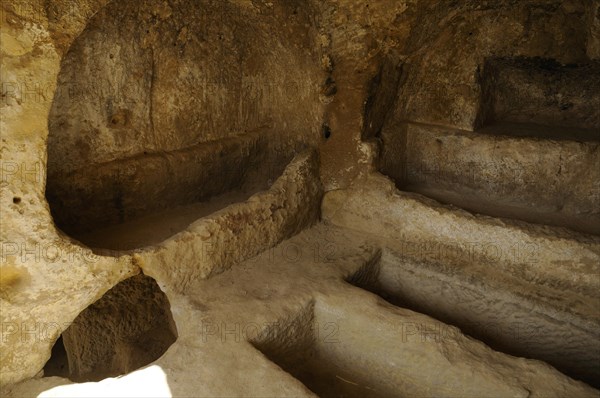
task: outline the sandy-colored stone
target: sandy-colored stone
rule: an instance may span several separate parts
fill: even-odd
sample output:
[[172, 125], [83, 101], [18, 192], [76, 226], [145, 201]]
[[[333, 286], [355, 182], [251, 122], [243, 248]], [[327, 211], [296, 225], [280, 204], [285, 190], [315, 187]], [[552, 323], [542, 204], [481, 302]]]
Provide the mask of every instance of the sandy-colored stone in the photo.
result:
[[579, 378], [592, 383], [599, 377], [597, 366], [600, 356], [598, 307], [600, 300], [599, 290], [600, 239], [562, 229], [476, 215], [448, 206], [443, 205], [419, 195], [397, 191], [391, 182], [381, 175], [374, 174], [345, 191], [333, 191], [325, 194], [322, 210], [324, 218], [335, 224], [368, 234], [387, 249], [379, 263], [360, 285], [393, 298], [401, 305], [406, 305], [457, 325], [489, 343], [515, 354], [543, 359]]
[[179, 292], [186, 291], [190, 283], [198, 279], [203, 279], [227, 269], [239, 262], [256, 255], [309, 226], [318, 219], [318, 207], [322, 194], [318, 173], [318, 160], [314, 152], [306, 151], [295, 158], [282, 175], [268, 191], [258, 193], [249, 198], [246, 202], [232, 205], [207, 217], [201, 218], [184, 231], [154, 247], [148, 248], [134, 254], [134, 258], [146, 274], [158, 280], [163, 289], [174, 289]]
[[416, 23], [406, 46], [409, 51], [405, 63], [399, 101], [393, 119], [449, 126], [469, 130], [475, 127], [479, 109], [480, 87], [480, 76], [486, 57], [513, 57], [517, 56], [551, 58], [563, 63], [577, 63], [589, 61], [586, 53], [587, 37], [587, 24], [579, 22], [586, 16], [587, 1], [544, 1], [516, 2], [507, 0], [492, 2], [458, 2], [449, 7], [441, 2], [423, 3], [419, 21], [427, 21], [422, 23]]
[[572, 133], [571, 129], [535, 126], [530, 124], [503, 124], [472, 132], [435, 126], [405, 123], [400, 125], [386, 127], [382, 133], [383, 146], [380, 170], [394, 180], [400, 189], [420, 193], [427, 196], [468, 210], [493, 216], [518, 219], [536, 223], [563, 226], [586, 233], [600, 234], [600, 145], [597, 141], [585, 140], [581, 137], [560, 137], [564, 131]]
[[[600, 260], [600, 238], [563, 229], [477, 215], [433, 201], [420, 195], [398, 191], [390, 180], [379, 174], [373, 174], [357, 182], [352, 189], [326, 192], [322, 207], [323, 217], [335, 224], [388, 238], [398, 238], [424, 242], [437, 241], [457, 244], [461, 250], [467, 250], [474, 243], [481, 243], [481, 261], [487, 258], [491, 263], [516, 273], [520, 277], [538, 283], [557, 287], [567, 282], [578, 292], [593, 296], [597, 294], [599, 281], [597, 277]], [[490, 252], [486, 254], [486, 245], [491, 245]]]
[[[421, 123], [448, 126], [448, 141], [457, 129], [485, 146], [486, 139], [466, 133], [498, 116], [543, 117], [536, 121], [595, 129], [595, 95], [578, 75], [553, 85], [551, 100], [523, 74], [509, 72], [492, 96], [485, 74], [491, 60], [519, 57], [527, 63], [552, 61], [558, 68], [587, 67], [598, 58], [598, 5], [585, 0], [414, 1], [302, 0], [161, 0], [118, 2], [102, 0], [2, 1], [0, 32], [0, 135], [0, 322], [0, 387], [11, 396], [310, 396], [328, 386], [336, 393], [423, 396], [597, 396], [598, 392], [540, 362], [501, 354], [424, 314], [393, 306], [345, 281], [379, 293], [361, 275], [423, 301], [422, 311], [458, 324], [453, 310], [472, 316], [496, 305], [488, 299], [472, 304], [465, 295], [487, 292], [507, 306], [498, 315], [508, 317], [509, 308], [549, 333], [526, 350], [504, 335], [505, 351], [546, 360], [573, 376], [590, 381], [589, 365], [596, 355], [599, 249], [598, 238], [563, 229], [468, 214], [395, 189], [390, 180], [371, 174], [386, 154], [385, 132], [402, 144], [394, 125]], [[94, 334], [68, 329], [79, 316], [95, 328], [104, 319], [128, 319], [135, 330], [128, 338], [154, 328], [152, 300], [141, 298], [139, 318], [93, 316], [94, 309], [119, 307], [101, 304], [142, 272], [152, 277], [167, 296], [178, 336], [163, 356], [145, 368], [99, 382], [78, 384], [63, 378], [41, 377], [53, 345], [62, 334], [79, 364], [102, 379], [96, 358], [107, 358], [108, 346], [121, 346], [110, 375], [130, 371], [160, 354], [172, 340], [162, 341], [160, 350], [142, 353], [129, 342], [112, 344], [117, 325], [104, 333], [97, 356], [87, 354]], [[563, 204], [567, 214], [595, 214], [595, 172], [576, 178], [566, 169], [547, 200], [536, 198], [548, 173], [533, 166], [531, 186], [513, 186], [512, 194], [534, 204]], [[391, 242], [399, 238], [424, 242], [491, 243], [502, 255], [500, 259], [485, 251], [466, 265], [453, 254], [432, 262], [421, 253], [405, 258]], [[597, 158], [588, 144], [553, 144], [545, 133], [534, 149], [568, 153], [576, 167], [591, 171]], [[466, 292], [423, 299], [423, 294], [446, 284], [458, 285]], [[510, 95], [521, 81], [536, 89], [534, 97]], [[514, 98], [520, 105], [531, 99], [537, 108], [521, 114], [508, 106]], [[421, 292], [402, 287], [403, 279], [429, 282]], [[431, 340], [422, 336], [430, 328], [448, 330], [451, 335]], [[311, 229], [321, 210], [327, 219], [350, 230], [323, 224]], [[521, 156], [526, 139], [503, 142]], [[481, 171], [477, 190], [492, 195]], [[118, 240], [129, 232], [138, 234], [121, 249]], [[566, 357], [564, 364], [547, 354], [555, 348]], [[569, 368], [579, 354], [584, 372]], [[327, 340], [336, 330], [337, 343]], [[554, 115], [557, 105], [568, 110]], [[321, 208], [322, 191], [329, 191]], [[298, 366], [304, 360], [314, 368]]]
[[[381, 253], [376, 245], [365, 243], [361, 234], [320, 223], [266, 252], [208, 280], [194, 282], [184, 296], [168, 293], [179, 337], [166, 354], [148, 367], [117, 379], [109, 379], [96, 383], [76, 384], [57, 378], [28, 381], [12, 389], [8, 396], [21, 396], [44, 391], [41, 396], [84, 396], [91, 393], [104, 396], [140, 396], [146, 383], [153, 384], [156, 390], [175, 396], [315, 396], [280, 366], [298, 377], [315, 391], [344, 391], [351, 396], [447, 396], [451, 397], [510, 396], [552, 397], [569, 396], [594, 397], [597, 391], [566, 377], [544, 363], [498, 353], [479, 342], [466, 337], [457, 329], [418, 313], [393, 306], [368, 292], [349, 285], [345, 280], [371, 264]], [[277, 349], [285, 348], [285, 358], [292, 363], [278, 362]], [[307, 360], [322, 364], [308, 369], [308, 375], [302, 373]], [[140, 385], [140, 391], [130, 391], [127, 386]]]

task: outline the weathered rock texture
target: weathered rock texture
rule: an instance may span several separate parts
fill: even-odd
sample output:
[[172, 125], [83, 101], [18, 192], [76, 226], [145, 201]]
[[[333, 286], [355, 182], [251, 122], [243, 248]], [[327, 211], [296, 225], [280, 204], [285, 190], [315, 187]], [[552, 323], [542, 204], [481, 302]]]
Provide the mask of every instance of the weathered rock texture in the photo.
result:
[[[459, 1], [387, 0], [368, 2], [353, 0], [160, 0], [123, 2], [100, 0], [19, 0], [1, 3], [0, 236], [0, 387], [10, 395], [197, 396], [312, 396], [312, 392], [355, 395], [486, 396], [594, 396], [597, 392], [540, 362], [500, 354], [429, 317], [384, 303], [371, 293], [349, 286], [346, 280], [453, 324], [466, 325], [452, 310], [462, 309], [469, 321], [488, 322], [481, 303], [473, 305], [455, 290], [436, 296], [443, 281], [483, 296], [490, 294], [506, 305], [499, 314], [518, 316], [543, 330], [544, 338], [516, 342], [508, 333], [493, 337], [483, 328], [463, 326], [466, 332], [499, 349], [548, 361], [570, 376], [591, 382], [597, 375], [590, 364], [597, 359], [598, 238], [580, 233], [597, 233], [598, 157], [597, 63], [600, 58], [600, 17], [596, 0]], [[114, 290], [146, 277], [151, 276], [170, 302], [174, 323], [153, 352], [122, 344], [122, 357], [108, 360], [107, 346], [119, 339], [103, 334], [95, 354], [86, 351], [92, 338], [72, 323], [79, 317], [90, 325], [119, 314], [90, 315], [99, 308], [120, 308]], [[455, 181], [426, 186], [422, 192], [473, 211], [577, 229], [581, 232], [469, 214], [411, 194], [396, 192], [393, 183], [372, 173], [377, 166], [405, 190], [404, 173], [394, 174], [411, 160], [447, 170], [448, 154], [461, 159]], [[407, 239], [446, 244], [456, 239], [461, 248], [482, 238], [506, 255], [516, 249], [536, 250], [536, 264], [522, 258], [522, 251], [501, 260], [491, 257], [462, 262], [448, 256], [425, 262], [422, 254], [406, 259], [391, 242], [405, 234]], [[177, 330], [177, 341], [148, 368], [94, 384], [73, 384], [62, 378], [40, 377], [56, 340], [80, 360], [74, 379], [90, 372], [116, 375], [155, 360], [172, 341]], [[162, 320], [140, 314], [127, 336], [162, 325], [169, 317], [165, 299], [143, 300]], [[420, 338], [401, 345], [405, 325], [433, 325], [452, 330], [452, 337], [434, 341]], [[329, 345], [310, 329], [334, 322], [341, 332], [337, 345]], [[329, 191], [322, 208], [328, 220], [364, 234], [323, 226], [293, 237], [318, 221], [323, 191]], [[516, 164], [523, 168], [524, 178], [516, 183], [495, 169]], [[231, 342], [227, 336], [250, 324], [257, 332]], [[522, 164], [527, 150], [546, 153], [537, 164]], [[420, 293], [402, 285], [410, 280], [431, 280]], [[464, 198], [475, 190], [485, 205], [478, 208]], [[273, 321], [283, 324], [283, 337], [270, 338]], [[479, 173], [466, 181], [464, 172], [475, 165]], [[498, 160], [497, 145], [511, 154]], [[314, 365], [314, 372], [297, 363], [305, 360]], [[218, 342], [206, 341], [223, 329]], [[271, 257], [273, 246], [284, 252]]]
[[[2, 353], [0, 379], [2, 386], [36, 375], [49, 357], [51, 346], [77, 315], [120, 281], [140, 272], [130, 255], [94, 256], [88, 248], [75, 243], [55, 228], [45, 196], [46, 180], [52, 208], [62, 229], [85, 229], [124, 220], [131, 216], [215, 194], [232, 186], [248, 162], [263, 161], [280, 170], [290, 160], [298, 140], [313, 144], [320, 139], [321, 117], [320, 84], [325, 81], [311, 8], [247, 2], [198, 2], [108, 3], [100, 1], [48, 2], [35, 1], [2, 2], [2, 187], [2, 269], [12, 274], [2, 289]], [[243, 148], [247, 133], [256, 136], [260, 129], [262, 142], [268, 141], [271, 148], [255, 159], [234, 156], [254, 153]], [[279, 215], [275, 216], [288, 232], [271, 231], [262, 241], [272, 244], [299, 229], [308, 216], [297, 225]], [[207, 178], [201, 162], [217, 168], [224, 164], [238, 168], [229, 179]], [[198, 144], [226, 139], [235, 140], [219, 155]], [[255, 243], [229, 258], [240, 258], [266, 248]], [[318, 198], [319, 189], [315, 184], [298, 188], [313, 198]], [[302, 203], [302, 214], [317, 214], [318, 208]], [[287, 203], [277, 203], [270, 211], [284, 213]], [[202, 184], [195, 193], [186, 192], [186, 184]], [[260, 181], [263, 190], [270, 185], [266, 178]], [[230, 265], [225, 261], [218, 261], [220, 270]], [[158, 186], [174, 188], [166, 191]]]
[[[63, 58], [49, 123], [49, 174], [66, 172], [133, 156], [168, 153], [175, 150], [198, 147], [200, 143], [236, 136], [259, 130], [273, 141], [294, 141], [302, 137], [314, 143], [320, 128], [322, 105], [318, 98], [320, 85], [324, 79], [315, 42], [315, 30], [307, 8], [297, 9], [294, 18], [286, 18], [291, 12], [284, 3], [269, 6], [242, 2], [238, 5], [220, 1], [189, 2], [185, 1], [166, 2], [157, 0], [149, 2], [112, 2], [94, 16]], [[301, 29], [304, 34], [295, 34]]]
[[63, 376], [79, 381], [101, 380], [107, 377], [113, 377], [130, 372], [148, 364], [159, 358], [176, 339], [177, 334], [167, 298], [152, 278], [139, 274], [116, 285], [99, 300], [84, 310], [62, 334], [62, 342], [66, 351], [67, 367]]
[[534, 123], [544, 125], [571, 127], [568, 131], [577, 131], [576, 128], [589, 129], [587, 139], [600, 141], [600, 77], [600, 62], [592, 62], [581, 66], [573, 65], [563, 66], [554, 60], [532, 59], [504, 59], [492, 58], [487, 60], [481, 73], [482, 96], [479, 123], [483, 125], [501, 122]]
[[446, 125], [466, 129], [473, 129], [477, 116], [481, 89], [480, 84], [480, 74], [488, 57], [512, 57], [517, 56], [551, 58], [563, 63], [582, 63], [594, 58], [594, 54], [587, 54], [587, 25], [581, 22], [591, 11], [586, 1], [532, 1], [528, 2], [501, 1], [497, 2], [457, 2], [450, 6], [443, 3], [431, 2], [424, 6], [421, 23], [415, 25], [407, 42], [408, 55], [405, 61], [404, 76], [395, 117], [425, 123]]
[[196, 202], [232, 189], [253, 169], [263, 168], [262, 176], [267, 174], [266, 166], [281, 170], [299, 140], [314, 145], [319, 139], [323, 109], [319, 96], [320, 85], [325, 79], [315, 41], [316, 31], [309, 8], [295, 9], [294, 18], [286, 18], [291, 12], [285, 4], [267, 5], [222, 2], [155, 2], [112, 2], [96, 14], [73, 43], [63, 59], [49, 119], [48, 157], [48, 196], [57, 224], [64, 229], [84, 230], [126, 221], [167, 208]]
[[333, 223], [384, 239], [387, 250], [379, 264], [357, 283], [391, 298], [401, 305], [407, 305], [449, 322], [499, 348], [517, 355], [542, 359], [575, 377], [596, 384], [599, 376], [597, 364], [600, 359], [600, 321], [597, 310], [600, 300], [600, 238], [578, 234], [567, 230], [475, 215], [442, 205], [419, 195], [397, 191], [391, 182], [380, 175], [372, 175], [349, 190], [328, 192], [323, 201], [323, 217]]
[[[483, 396], [594, 397], [598, 392], [583, 384], [568, 378], [545, 363], [495, 352], [480, 342], [464, 336], [458, 329], [421, 314], [391, 305], [372, 294], [345, 282], [377, 264], [382, 247], [373, 241], [366, 241], [363, 234], [321, 223], [303, 232], [254, 258], [210, 279], [196, 281], [184, 295], [168, 293], [179, 337], [164, 355], [150, 366], [117, 379], [107, 379], [96, 383], [74, 384], [65, 379], [55, 377], [25, 382], [12, 390], [11, 396], [22, 396], [44, 391], [40, 396], [122, 396], [129, 386], [137, 386], [133, 396], [157, 396], [163, 394], [178, 396], [347, 396], [355, 397], [422, 396], [479, 397]], [[167, 282], [166, 291], [173, 291]]]
[[[429, 125], [404, 123], [386, 127], [381, 134], [383, 145], [380, 168], [383, 173], [393, 178], [400, 189], [420, 193], [443, 202], [450, 203], [475, 212], [496, 216], [520, 219], [532, 222], [561, 226], [589, 233], [600, 234], [600, 143], [586, 140], [561, 139], [560, 133], [566, 129], [558, 127], [533, 128], [529, 125], [509, 124], [472, 132]], [[531, 132], [542, 134], [537, 136], [519, 136]], [[554, 139], [543, 139], [544, 134]]]
[[224, 139], [180, 150], [154, 154], [144, 154], [130, 158], [98, 164], [90, 164], [68, 173], [49, 174], [47, 194], [55, 221], [63, 230], [75, 236], [104, 227], [130, 221], [151, 214], [204, 201], [211, 197], [235, 190], [248, 191], [259, 191], [269, 187], [269, 182], [276, 180], [291, 157], [290, 151], [268, 145], [265, 135], [252, 134], [239, 137]]
[[239, 262], [252, 257], [293, 235], [317, 221], [322, 194], [320, 182], [318, 178], [318, 163], [315, 153], [305, 152], [297, 157], [268, 191], [258, 193], [249, 198], [246, 202], [232, 205], [207, 217], [201, 218], [184, 231], [154, 247], [137, 252], [133, 256], [144, 272], [179, 292], [184, 292], [194, 280], [207, 278], [224, 270]]

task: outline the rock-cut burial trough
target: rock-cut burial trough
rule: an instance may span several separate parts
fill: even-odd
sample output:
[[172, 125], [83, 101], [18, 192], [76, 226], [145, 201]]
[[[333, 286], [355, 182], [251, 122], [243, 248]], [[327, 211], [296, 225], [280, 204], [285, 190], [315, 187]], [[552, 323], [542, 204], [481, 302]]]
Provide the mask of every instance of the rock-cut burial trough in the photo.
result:
[[172, 152], [139, 155], [96, 165], [89, 165], [72, 171], [49, 174], [47, 196], [56, 225], [70, 235], [91, 247], [118, 250], [128, 250], [156, 244], [184, 229], [195, 220], [221, 209], [232, 203], [243, 202], [254, 194], [268, 188], [281, 174], [293, 155], [289, 151], [278, 151], [278, 156], [268, 155], [270, 148], [265, 138], [257, 133], [238, 137], [219, 140]]

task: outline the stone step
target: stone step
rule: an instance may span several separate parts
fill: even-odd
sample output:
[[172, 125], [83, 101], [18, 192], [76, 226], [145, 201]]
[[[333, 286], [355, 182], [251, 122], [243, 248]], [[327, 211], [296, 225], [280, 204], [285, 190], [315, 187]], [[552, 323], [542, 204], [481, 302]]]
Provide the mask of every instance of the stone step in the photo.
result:
[[384, 254], [377, 264], [348, 281], [379, 294], [394, 303], [414, 309], [459, 327], [465, 332], [498, 349], [516, 355], [545, 360], [569, 375], [596, 384], [600, 374], [597, 365], [600, 361], [600, 278], [600, 238], [576, 233], [563, 229], [474, 215], [436, 202], [419, 195], [397, 191], [392, 182], [379, 175], [373, 175], [352, 189], [330, 192], [325, 195], [322, 210], [324, 219], [336, 225], [360, 231], [381, 245]]
[[[568, 135], [573, 129], [507, 124], [488, 127], [479, 132], [470, 132], [435, 126], [410, 123], [403, 123], [394, 127], [388, 126], [382, 133], [383, 145], [381, 171], [392, 178], [400, 189], [420, 193], [444, 203], [452, 204], [473, 212], [499, 217], [520, 219], [529, 222], [565, 227], [586, 233], [600, 234], [600, 143], [591, 140], [575, 141]], [[540, 135], [553, 136], [558, 139], [539, 139]], [[532, 136], [523, 136], [529, 131]]]

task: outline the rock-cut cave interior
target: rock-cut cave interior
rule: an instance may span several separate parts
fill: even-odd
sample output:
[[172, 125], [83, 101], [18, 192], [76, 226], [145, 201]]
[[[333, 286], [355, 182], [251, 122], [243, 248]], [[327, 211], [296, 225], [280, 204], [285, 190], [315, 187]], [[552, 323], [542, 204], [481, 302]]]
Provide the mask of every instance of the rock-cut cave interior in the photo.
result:
[[0, 394], [4, 397], [459, 397], [600, 397], [600, 0], [5, 0], [1, 2], [0, 234]]

